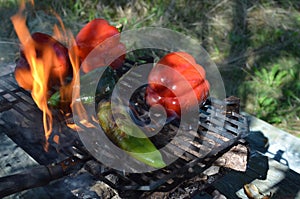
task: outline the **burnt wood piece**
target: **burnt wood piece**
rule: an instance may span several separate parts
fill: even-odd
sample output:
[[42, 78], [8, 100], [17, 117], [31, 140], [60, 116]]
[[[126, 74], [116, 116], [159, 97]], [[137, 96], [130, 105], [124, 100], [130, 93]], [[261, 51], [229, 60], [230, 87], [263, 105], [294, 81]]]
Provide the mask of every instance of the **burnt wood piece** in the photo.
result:
[[[51, 168], [51, 173], [47, 166], [36, 166], [36, 167], [17, 174], [7, 176], [0, 178], [0, 198], [25, 190], [30, 189], [37, 187], [43, 186], [47, 184], [51, 181], [61, 177], [63, 176], [63, 172], [61, 168], [61, 167], [58, 166]], [[52, 176], [52, 174], [53, 173], [56, 175]]]
[[229, 113], [229, 115], [233, 113], [233, 112], [238, 113], [240, 113], [240, 98], [238, 98], [234, 96], [231, 96], [225, 99], [226, 107], [226, 112], [227, 116]]
[[44, 165], [37, 166], [19, 173], [3, 177], [0, 178], [0, 198], [25, 190], [46, 185], [52, 181], [60, 178], [64, 176], [69, 174], [75, 170], [78, 170], [82, 164], [79, 159], [75, 157], [71, 157], [57, 164], [53, 165], [44, 166]]
[[245, 172], [247, 168], [247, 163], [249, 152], [249, 151], [248, 147], [242, 144], [238, 144], [238, 145], [232, 147], [229, 151], [225, 153], [212, 164], [219, 167], [224, 167], [230, 169], [238, 171]]

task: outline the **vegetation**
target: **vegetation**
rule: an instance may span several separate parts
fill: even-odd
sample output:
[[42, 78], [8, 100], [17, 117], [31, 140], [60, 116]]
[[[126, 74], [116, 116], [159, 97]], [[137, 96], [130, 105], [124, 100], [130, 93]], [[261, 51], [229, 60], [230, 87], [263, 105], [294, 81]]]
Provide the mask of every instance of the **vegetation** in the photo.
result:
[[[178, 31], [197, 39], [209, 53], [220, 69], [226, 88], [227, 95], [233, 95], [241, 97], [243, 110], [267, 121], [283, 129], [300, 137], [300, 27], [300, 2], [296, 0], [204, 0], [200, 1], [194, 0], [164, 0], [136, 0], [132, 1], [102, 0], [67, 0], [63, 1], [57, 0], [36, 1], [34, 6], [27, 9], [28, 25], [31, 31], [42, 31], [47, 32], [51, 31], [56, 19], [52, 14], [55, 10], [62, 18], [67, 27], [76, 33], [88, 21], [99, 16], [108, 20], [114, 25], [122, 25], [122, 29], [130, 29], [148, 26], [156, 26], [168, 28]], [[13, 15], [18, 9], [18, 0], [0, 0], [0, 15], [1, 19], [0, 46], [6, 42], [17, 42], [9, 17]], [[2, 57], [3, 49], [0, 47]]]

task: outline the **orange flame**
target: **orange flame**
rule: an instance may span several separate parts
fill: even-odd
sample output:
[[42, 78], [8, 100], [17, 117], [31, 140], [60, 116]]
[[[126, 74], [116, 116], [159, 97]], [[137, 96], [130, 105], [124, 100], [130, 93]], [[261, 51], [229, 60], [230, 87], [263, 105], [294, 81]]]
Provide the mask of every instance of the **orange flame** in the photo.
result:
[[[72, 37], [70, 41], [71, 41], [70, 46], [72, 46], [69, 50], [69, 55], [71, 63], [73, 74], [73, 78], [71, 82], [67, 85], [60, 88], [60, 93], [62, 102], [63, 101], [68, 101], [73, 103], [71, 105], [73, 113], [75, 110], [76, 108], [76, 112], [80, 114], [79, 116], [81, 120], [86, 120], [88, 117], [84, 107], [80, 100], [80, 73], [79, 75], [80, 69], [80, 60], [78, 56], [76, 55], [76, 51], [77, 45], [74, 45], [75, 41], [76, 40]], [[73, 129], [78, 130], [78, 128], [76, 127], [72, 128], [72, 126], [68, 126]], [[79, 99], [79, 101], [76, 101], [72, 99]]]
[[[48, 93], [49, 81], [51, 81], [51, 70], [53, 66], [57, 65], [58, 56], [53, 48], [48, 45], [42, 46], [33, 39], [26, 25], [26, 17], [22, 14], [26, 7], [25, 0], [21, 0], [19, 12], [11, 17], [14, 28], [19, 39], [26, 59], [30, 67], [30, 72], [33, 80], [32, 83], [31, 95], [38, 107], [43, 113], [43, 122], [46, 142], [45, 143], [44, 148], [47, 152], [49, 145], [48, 140], [52, 132], [53, 123], [53, 119], [51, 111], [48, 106]], [[79, 76], [80, 68], [80, 58], [75, 54], [78, 51], [75, 39], [71, 31], [67, 31], [61, 19], [55, 12], [54, 14], [59, 22], [59, 26], [54, 25], [53, 30], [53, 37], [58, 41], [64, 41], [64, 42], [68, 48], [68, 55], [72, 68], [73, 78], [69, 84], [64, 84], [61, 75], [59, 78], [61, 83], [60, 92], [60, 100], [63, 101], [72, 102], [71, 107], [73, 112], [79, 113], [78, 114], [81, 124], [89, 128], [96, 128], [89, 122], [89, 118], [83, 105], [80, 99], [80, 80]], [[75, 130], [82, 130], [75, 124], [68, 124], [69, 127]], [[42, 53], [38, 56], [36, 51], [37, 47], [42, 48]], [[53, 141], [57, 143], [59, 142], [59, 137], [55, 136]], [[30, 0], [31, 4], [34, 5], [34, 1]]]
[[[30, 66], [31, 71], [33, 79], [32, 96], [37, 105], [43, 112], [43, 121], [46, 139], [48, 139], [52, 131], [52, 115], [47, 105], [47, 87], [49, 75], [49, 67], [44, 66], [47, 62], [46, 57], [52, 57], [53, 53], [50, 49], [45, 51], [46, 52], [42, 58], [37, 58], [35, 47], [36, 44], [32, 38], [30, 33], [27, 27], [25, 18], [22, 14], [22, 12], [25, 8], [25, 3], [22, 1], [19, 12], [11, 18], [13, 24], [16, 32], [21, 43], [24, 49], [24, 54]], [[46, 144], [46, 149], [49, 146]]]
[[[48, 97], [48, 81], [50, 77], [51, 69], [52, 65], [57, 60], [57, 56], [53, 48], [46, 45], [41, 47], [43, 52], [41, 56], [37, 56], [36, 48], [38, 44], [34, 40], [31, 35], [26, 25], [26, 17], [22, 14], [26, 7], [24, 1], [21, 1], [20, 6], [18, 13], [11, 17], [14, 28], [22, 46], [26, 59], [30, 67], [31, 74], [33, 78], [31, 94], [33, 99], [37, 105], [39, 109], [43, 112], [43, 122], [46, 142], [44, 147], [47, 152], [49, 145], [47, 141], [52, 132], [53, 121], [52, 114], [49, 108], [47, 103]], [[71, 47], [68, 52], [72, 67], [73, 75], [73, 79], [70, 84], [64, 85], [60, 88], [61, 100], [72, 101], [72, 94], [74, 85], [78, 85], [74, 87], [79, 88], [79, 80], [76, 80], [79, 70], [80, 63], [79, 59], [75, 54], [75, 47]], [[75, 40], [70, 30], [67, 32], [60, 17], [56, 14], [55, 14], [60, 24], [60, 28], [55, 24], [54, 29], [54, 33], [53, 37], [59, 40], [65, 40], [68, 46], [74, 46]], [[75, 94], [75, 96], [79, 97], [79, 89]], [[79, 104], [76, 108], [82, 109]], [[33, 0], [31, 0], [31, 4], [34, 5]], [[61, 28], [63, 33], [61, 33], [60, 29]], [[85, 113], [83, 110], [80, 112]]]

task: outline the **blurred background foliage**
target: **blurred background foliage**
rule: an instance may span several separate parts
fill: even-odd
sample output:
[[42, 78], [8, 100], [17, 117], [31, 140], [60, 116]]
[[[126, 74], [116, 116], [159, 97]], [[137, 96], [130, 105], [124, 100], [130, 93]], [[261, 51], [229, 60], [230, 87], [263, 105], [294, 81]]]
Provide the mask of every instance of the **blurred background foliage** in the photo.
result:
[[[107, 19], [112, 24], [116, 26], [122, 25], [123, 30], [138, 28], [146, 26], [156, 26], [168, 28], [185, 34], [197, 39], [208, 52], [219, 68], [223, 78], [228, 96], [233, 95], [240, 97], [243, 110], [279, 127], [295, 135], [300, 137], [300, 6], [300, 0], [184, 0], [131, 0], [46, 0], [42, 1], [36, 1], [34, 6], [28, 6], [26, 13], [28, 26], [31, 32], [38, 31], [51, 34], [53, 25], [58, 22], [53, 13], [59, 14], [67, 26], [75, 35], [86, 22], [99, 17]], [[18, 0], [0, 0], [0, 18], [1, 22], [0, 37], [0, 55], [2, 62], [13, 62], [17, 52], [18, 42], [9, 18], [18, 11]]]

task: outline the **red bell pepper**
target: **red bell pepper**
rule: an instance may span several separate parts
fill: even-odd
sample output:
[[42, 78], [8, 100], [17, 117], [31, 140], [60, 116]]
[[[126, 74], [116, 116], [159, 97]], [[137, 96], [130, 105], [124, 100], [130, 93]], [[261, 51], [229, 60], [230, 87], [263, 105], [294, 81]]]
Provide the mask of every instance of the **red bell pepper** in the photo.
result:
[[[47, 60], [47, 64], [49, 64], [50, 69], [49, 80], [48, 84], [50, 87], [54, 85], [61, 85], [64, 81], [65, 78], [70, 72], [71, 67], [68, 54], [68, 49], [62, 44], [49, 35], [44, 33], [36, 32], [31, 35], [34, 42], [34, 46], [36, 53], [35, 55], [37, 59], [41, 59], [44, 55], [46, 51], [53, 50], [54, 55], [51, 59]], [[17, 81], [20, 86], [27, 90], [32, 90], [33, 78], [31, 72], [30, 66], [24, 54], [24, 50], [21, 46], [20, 53], [20, 58], [17, 62], [14, 74]]]
[[[146, 99], [147, 103], [151, 106], [157, 104], [162, 105], [166, 110], [168, 117], [175, 114], [178, 118], [181, 115], [182, 111], [185, 111], [202, 103], [207, 99], [209, 92], [209, 83], [206, 79], [205, 71], [203, 67], [196, 63], [195, 59], [189, 54], [185, 52], [173, 52], [164, 56], [154, 67], [151, 71], [149, 75], [148, 80], [149, 84], [146, 90]], [[196, 98], [198, 100], [190, 100]]]
[[[93, 49], [97, 48], [95, 56], [94, 56], [81, 66], [84, 72], [88, 72], [98, 67], [110, 65], [111, 67], [115, 69], [121, 66], [125, 58], [125, 51], [126, 53], [125, 46], [120, 41], [120, 34], [117, 28], [109, 24], [106, 20], [102, 19], [94, 19], [84, 26], [76, 36], [76, 45], [77, 43], [76, 55], [81, 59], [82, 63]], [[117, 58], [114, 57], [121, 54], [122, 55]]]

